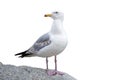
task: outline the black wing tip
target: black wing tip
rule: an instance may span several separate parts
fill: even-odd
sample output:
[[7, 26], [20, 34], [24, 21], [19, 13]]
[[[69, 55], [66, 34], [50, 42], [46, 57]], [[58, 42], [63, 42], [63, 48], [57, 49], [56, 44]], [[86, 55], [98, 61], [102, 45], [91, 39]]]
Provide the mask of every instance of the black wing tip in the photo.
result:
[[18, 56], [18, 58], [22, 58], [25, 57], [21, 54], [20, 56], [20, 54], [16, 54], [13, 56]]
[[18, 56], [20, 58], [28, 57], [32, 55], [34, 53], [29, 53], [27, 49], [26, 51], [19, 53], [15, 54], [15, 56]]
[[28, 50], [25, 51], [20, 53], [18, 53], [13, 56], [19, 56], [19, 58], [21, 58], [25, 57], [26, 53]]
[[16, 54], [13, 56], [18, 56], [20, 54]]
[[17, 58], [23, 58], [25, 56], [20, 56]]

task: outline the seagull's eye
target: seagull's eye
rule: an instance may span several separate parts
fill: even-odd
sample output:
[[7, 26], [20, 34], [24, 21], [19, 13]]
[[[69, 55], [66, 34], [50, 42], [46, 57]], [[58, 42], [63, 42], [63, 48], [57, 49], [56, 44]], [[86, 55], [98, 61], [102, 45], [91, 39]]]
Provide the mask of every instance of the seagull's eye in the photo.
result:
[[58, 14], [57, 10], [55, 13]]

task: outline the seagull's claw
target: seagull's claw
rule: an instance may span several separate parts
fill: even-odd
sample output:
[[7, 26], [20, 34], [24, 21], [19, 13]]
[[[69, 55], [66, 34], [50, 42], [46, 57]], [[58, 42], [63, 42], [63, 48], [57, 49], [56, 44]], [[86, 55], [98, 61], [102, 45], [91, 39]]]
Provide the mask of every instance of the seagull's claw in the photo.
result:
[[48, 70], [47, 73], [49, 76], [60, 75], [64, 75], [64, 73], [59, 71], [53, 70]]

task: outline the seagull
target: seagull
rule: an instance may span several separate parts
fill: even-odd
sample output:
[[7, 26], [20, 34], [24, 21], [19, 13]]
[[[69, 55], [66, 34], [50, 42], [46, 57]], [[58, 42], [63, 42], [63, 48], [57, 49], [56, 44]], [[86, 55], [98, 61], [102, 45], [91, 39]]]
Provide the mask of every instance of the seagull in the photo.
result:
[[[21, 58], [27, 57], [31, 57], [36, 56], [46, 58], [46, 68], [47, 74], [52, 76], [53, 75], [57, 75], [55, 74], [61, 75], [65, 74], [57, 70], [57, 55], [61, 53], [66, 48], [68, 40], [67, 42], [67, 38], [66, 33], [64, 30], [63, 26], [64, 14], [61, 12], [56, 11], [54, 12], [53, 12], [49, 14], [45, 14], [44, 17], [51, 17], [53, 19], [53, 23], [50, 31], [47, 33], [41, 36], [28, 50], [15, 54], [15, 56], [19, 56]], [[54, 56], [55, 68], [54, 70], [49, 70], [48, 67], [48, 58], [51, 57]]]

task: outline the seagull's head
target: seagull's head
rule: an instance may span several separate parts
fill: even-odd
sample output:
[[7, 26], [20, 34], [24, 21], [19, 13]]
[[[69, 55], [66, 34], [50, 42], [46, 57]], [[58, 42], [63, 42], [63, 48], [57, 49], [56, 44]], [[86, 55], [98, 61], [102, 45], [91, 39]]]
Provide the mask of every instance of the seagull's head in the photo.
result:
[[62, 12], [54, 11], [56, 12], [52, 12], [51, 14], [47, 14], [43, 15], [46, 17], [50, 17], [55, 20], [59, 19], [62, 20], [64, 19], [64, 14]]

